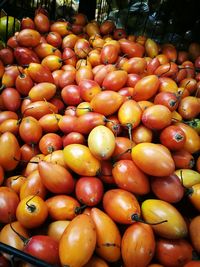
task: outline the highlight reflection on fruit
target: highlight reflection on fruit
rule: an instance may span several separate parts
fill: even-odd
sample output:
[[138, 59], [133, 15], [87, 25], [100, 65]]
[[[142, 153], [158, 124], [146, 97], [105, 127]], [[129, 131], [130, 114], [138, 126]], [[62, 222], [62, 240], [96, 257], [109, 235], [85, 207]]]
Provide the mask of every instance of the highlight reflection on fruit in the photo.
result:
[[[0, 205], [0, 240], [10, 245], [46, 261], [59, 266], [88, 267], [107, 267], [113, 265], [131, 267], [146, 267], [150, 266], [183, 267], [191, 262], [192, 249], [199, 254], [200, 248], [199, 234], [200, 184], [200, 138], [199, 133], [200, 93], [200, 76], [198, 72], [200, 52], [200, 43], [191, 43], [186, 51], [180, 51], [171, 43], [160, 44], [148, 36], [130, 34], [123, 28], [118, 28], [113, 21], [106, 20], [101, 23], [96, 21], [89, 21], [85, 15], [80, 13], [74, 14], [70, 21], [59, 20], [51, 21], [49, 14], [44, 8], [38, 7], [33, 18], [23, 18], [21, 22], [16, 19], [14, 28], [14, 17], [8, 17], [8, 36], [7, 47], [0, 49]], [[0, 21], [0, 38], [5, 41], [5, 16]], [[42, 246], [42, 252], [36, 252], [34, 246]], [[19, 261], [20, 267], [30, 266]], [[171, 255], [175, 255], [171, 266]]]

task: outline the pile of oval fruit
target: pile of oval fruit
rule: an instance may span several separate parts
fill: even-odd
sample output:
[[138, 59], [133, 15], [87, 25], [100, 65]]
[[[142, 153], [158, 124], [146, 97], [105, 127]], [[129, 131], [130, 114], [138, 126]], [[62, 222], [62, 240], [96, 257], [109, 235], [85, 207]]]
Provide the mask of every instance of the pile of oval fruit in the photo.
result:
[[[171, 43], [159, 44], [145, 36], [128, 35], [124, 29], [118, 29], [112, 21], [107, 20], [100, 24], [95, 21], [88, 22], [86, 16], [79, 13], [74, 15], [70, 23], [64, 20], [50, 21], [45, 9], [40, 8], [36, 10], [34, 18], [22, 18], [20, 30], [8, 39], [6, 47], [0, 50], [0, 134], [0, 242], [27, 253], [54, 266], [73, 267], [105, 267], [109, 266], [130, 267], [200, 267], [200, 187], [200, 121], [198, 117], [200, 112], [200, 45], [195, 42], [189, 44], [187, 51], [180, 51]], [[11, 266], [12, 256], [3, 251], [0, 256], [0, 266]], [[26, 267], [35, 266], [15, 259], [17, 266]]]

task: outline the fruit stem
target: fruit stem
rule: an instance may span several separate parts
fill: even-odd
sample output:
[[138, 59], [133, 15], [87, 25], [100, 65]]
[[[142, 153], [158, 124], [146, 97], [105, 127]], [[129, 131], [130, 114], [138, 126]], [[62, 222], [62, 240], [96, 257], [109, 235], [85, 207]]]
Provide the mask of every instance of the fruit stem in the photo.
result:
[[30, 107], [28, 108], [27, 108], [23, 111], [22, 115], [22, 119], [23, 118], [26, 111], [34, 108], [35, 107]]
[[127, 153], [130, 153], [132, 148], [129, 148], [124, 151], [120, 153], [113, 157], [112, 158], [112, 164], [115, 164], [116, 161], [118, 161], [118, 158], [123, 155]]
[[118, 63], [117, 61], [114, 65], [118, 70], [118, 67], [121, 61], [126, 57], [127, 57], [127, 54], [124, 54], [120, 59]]
[[169, 69], [168, 70], [164, 72], [157, 76], [160, 77], [158, 78], [163, 77], [161, 76], [169, 72], [171, 68], [171, 62], [169, 62]]
[[131, 123], [127, 123], [126, 126], [128, 129], [128, 133], [130, 141], [132, 141], [132, 124]]
[[[34, 266], [47, 267], [55, 267], [55, 264], [54, 266], [49, 264], [44, 261], [37, 258], [29, 254], [17, 249], [13, 247], [8, 245], [1, 242], [0, 243], [0, 249], [1, 251], [11, 255], [12, 259], [15, 257], [18, 259], [23, 260], [25, 262], [27, 262], [34, 265]], [[13, 267], [15, 265], [11, 266]]]
[[19, 67], [18, 65], [17, 68], [19, 72], [20, 78], [24, 78], [25, 76], [24, 72], [23, 74]]
[[26, 204], [31, 213], [32, 213], [36, 210], [36, 206], [32, 204], [28, 204], [37, 194], [38, 196], [39, 191], [37, 191], [36, 194], [34, 194], [27, 202], [26, 200]]
[[150, 223], [146, 222], [140, 218], [138, 214], [132, 214], [131, 219], [134, 221], [139, 222], [150, 225], [158, 225], [163, 223], [168, 222], [168, 220], [164, 220], [159, 222], [154, 223]]
[[29, 64], [25, 64], [21, 66], [24, 68], [28, 68], [29, 66]]
[[13, 232], [21, 239], [25, 246], [28, 242], [30, 240], [26, 238], [19, 233], [13, 228], [12, 223], [10, 223], [10, 226]]
[[25, 163], [29, 163], [38, 164], [39, 162], [34, 161], [30, 161], [19, 159], [18, 159], [15, 157], [13, 157], [14, 160], [20, 162]]
[[0, 91], [4, 90], [6, 87], [3, 83], [0, 88]]
[[75, 207], [75, 214], [80, 214], [82, 211], [83, 210], [88, 206], [85, 204], [79, 207]]
[[89, 107], [77, 107], [76, 109], [84, 110], [88, 110], [90, 112], [94, 111]]

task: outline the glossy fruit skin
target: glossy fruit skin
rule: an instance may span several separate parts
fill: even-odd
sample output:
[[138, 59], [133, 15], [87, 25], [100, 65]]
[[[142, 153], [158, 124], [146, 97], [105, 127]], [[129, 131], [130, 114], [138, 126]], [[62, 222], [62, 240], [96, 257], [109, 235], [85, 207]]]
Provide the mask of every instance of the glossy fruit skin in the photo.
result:
[[76, 85], [68, 85], [64, 87], [63, 87], [61, 92], [61, 96], [63, 101], [66, 105], [74, 105], [76, 106], [82, 102], [82, 100], [80, 94], [80, 87]]
[[5, 171], [9, 171], [14, 170], [19, 163], [20, 157], [21, 156], [20, 147], [17, 139], [14, 135], [14, 134], [8, 132], [4, 132], [0, 137], [0, 145], [1, 149], [0, 158], [0, 163], [3, 168]]
[[32, 195], [24, 198], [20, 201], [18, 207], [17, 205], [16, 216], [18, 221], [25, 227], [29, 229], [31, 229], [39, 226], [42, 225], [47, 218], [48, 214], [48, 209], [46, 204], [42, 198], [36, 195]]
[[176, 170], [177, 169], [182, 169], [180, 168], [187, 169], [192, 169], [194, 167], [195, 163], [195, 161], [193, 155], [187, 151], [183, 149], [180, 149], [180, 150], [172, 152], [172, 156], [175, 163]]
[[183, 184], [183, 186], [187, 188], [191, 188], [193, 186], [197, 184], [200, 184], [200, 173], [197, 171], [189, 169], [184, 168], [182, 169], [176, 169], [175, 173], [179, 178]]
[[105, 261], [101, 258], [96, 256], [92, 256], [90, 260], [83, 266], [86, 267], [109, 267], [109, 266], [106, 261]]
[[58, 131], [59, 130], [58, 123], [59, 121], [62, 117], [62, 115], [58, 114], [48, 114], [44, 115], [44, 116], [40, 118], [39, 123], [41, 126], [44, 132], [49, 132], [53, 133]]
[[70, 221], [68, 220], [59, 220], [52, 222], [48, 224], [47, 235], [51, 237], [55, 240], [59, 242], [61, 238], [61, 237], [65, 230], [68, 225], [69, 225]]
[[94, 176], [96, 175], [100, 168], [100, 163], [92, 154], [89, 149], [89, 148], [84, 145], [80, 144], [72, 144], [68, 145], [63, 149], [65, 161], [68, 167], [78, 174], [84, 176]]
[[30, 116], [23, 118], [20, 124], [19, 128], [19, 132], [20, 136], [24, 142], [31, 145], [36, 144], [37, 144], [42, 136], [42, 128], [37, 120], [31, 116]]
[[2, 133], [6, 132], [10, 132], [14, 134], [15, 135], [17, 135], [19, 130], [18, 120], [13, 119], [10, 119], [6, 120], [2, 123], [0, 125], [0, 132]]
[[189, 199], [194, 207], [199, 211], [200, 209], [200, 183], [198, 184], [196, 184], [192, 186], [189, 190], [190, 190], [189, 193], [190, 191], [189, 195]]
[[34, 23], [37, 30], [41, 33], [47, 33], [49, 31], [50, 23], [49, 19], [45, 14], [39, 13], [36, 15], [35, 15], [34, 19]]
[[108, 74], [110, 72], [114, 71], [116, 70], [115, 66], [111, 65], [113, 64], [109, 64], [107, 65], [103, 65], [102, 68], [99, 69], [94, 75], [94, 81], [96, 81], [101, 87], [102, 85], [102, 84], [107, 73]]
[[136, 84], [134, 88], [133, 95], [133, 99], [137, 101], [146, 100], [147, 100], [154, 96], [158, 90], [159, 88], [160, 82], [157, 76], [155, 75], [149, 75], [139, 80]]
[[76, 198], [82, 203], [88, 206], [96, 206], [101, 200], [103, 196], [103, 193], [104, 189], [102, 181], [99, 178], [95, 177], [80, 177], [76, 183], [75, 191], [76, 195]]
[[159, 76], [160, 77], [173, 77], [173, 75], [177, 74], [178, 70], [178, 67], [176, 63], [170, 62], [171, 63], [166, 63], [161, 65], [155, 70], [154, 74]]
[[190, 243], [184, 239], [175, 240], [159, 239], [156, 243], [156, 251], [155, 256], [158, 261], [162, 264], [167, 267], [172, 267], [185, 266], [186, 263], [192, 260], [192, 257], [193, 249]]
[[[91, 217], [85, 214], [81, 214], [76, 217], [72, 221], [68, 226], [63, 234], [59, 243], [59, 254], [60, 260], [62, 265], [77, 266], [82, 266], [88, 262], [92, 255], [95, 249], [96, 243], [96, 232], [95, 225]], [[77, 251], [80, 253], [77, 255]]]
[[20, 95], [18, 91], [14, 88], [10, 87], [6, 87], [1, 94], [2, 100], [4, 105], [6, 109], [6, 110], [11, 111], [16, 111], [20, 108], [21, 102]]
[[183, 118], [184, 119], [188, 120], [193, 119], [199, 116], [200, 110], [199, 112], [200, 108], [199, 98], [198, 98], [194, 96], [187, 96], [182, 99], [181, 100], [179, 104], [178, 111]]
[[102, 22], [100, 26], [100, 30], [101, 34], [105, 35], [109, 34], [113, 32], [115, 28], [115, 25], [113, 21], [110, 20], [106, 20]]
[[146, 68], [147, 64], [145, 59], [143, 58], [138, 57], [133, 57], [123, 63], [125, 64], [122, 64], [122, 69], [126, 71], [128, 72], [126, 73], [138, 74], [142, 74]]
[[119, 136], [118, 135], [115, 139], [115, 149], [112, 155], [112, 159], [114, 162], [114, 163], [121, 160], [131, 160], [131, 148], [136, 144], [127, 137]]
[[13, 175], [15, 176], [11, 176], [6, 179], [5, 184], [8, 187], [12, 189], [18, 194], [19, 194], [21, 186], [22, 186], [26, 179], [27, 178], [21, 175]]
[[168, 221], [157, 225], [152, 225], [153, 230], [154, 228], [155, 233], [161, 237], [171, 239], [178, 239], [186, 237], [188, 232], [187, 226], [185, 221], [181, 214], [174, 206], [167, 202], [162, 200], [154, 199], [147, 199], [142, 203], [141, 208], [142, 216], [145, 221], [145, 222], [152, 223], [157, 223], [166, 220]]
[[[42, 180], [39, 174], [39, 173], [38, 169], [35, 170], [31, 171], [29, 175], [27, 175], [26, 179], [22, 185], [20, 189], [19, 195], [21, 200], [22, 199], [25, 198], [25, 197], [37, 194], [39, 196], [43, 199], [45, 199], [47, 193], [47, 189], [46, 188], [42, 182]], [[35, 163], [34, 165], [36, 165]]]
[[55, 55], [59, 57], [60, 59], [61, 57], [61, 52], [60, 50], [45, 42], [40, 42], [40, 44], [35, 47], [34, 50], [38, 56], [41, 60], [50, 55]]
[[38, 45], [40, 41], [41, 36], [39, 32], [35, 30], [31, 29], [24, 29], [20, 31], [16, 38], [19, 45], [23, 47], [34, 47]]
[[4, 73], [2, 77], [2, 83], [6, 88], [10, 87], [14, 87], [15, 86], [15, 82], [17, 77], [20, 73], [21, 72], [23, 71], [22, 67], [13, 65], [9, 65], [5, 67], [5, 69]]
[[43, 135], [39, 141], [39, 148], [41, 152], [45, 155], [51, 154], [53, 152], [57, 150], [63, 149], [62, 148], [62, 137], [55, 133], [47, 133]]
[[0, 217], [0, 222], [5, 224], [15, 220], [16, 218], [16, 210], [19, 203], [19, 198], [16, 192], [12, 189], [5, 186], [1, 186], [0, 189], [0, 198], [1, 202]]
[[48, 198], [46, 201], [47, 206], [48, 208], [48, 212], [50, 217], [53, 221], [62, 220], [71, 220], [75, 217], [76, 217], [78, 213], [76, 209], [80, 207], [80, 203], [74, 198], [70, 196], [59, 194], [61, 195], [56, 195]]
[[86, 143], [86, 141], [84, 135], [80, 133], [76, 132], [72, 132], [70, 133], [69, 133], [66, 135], [62, 137], [63, 141], [63, 147], [67, 146], [67, 145], [75, 143], [77, 144], [81, 144], [85, 145]]
[[101, 56], [100, 54], [101, 60], [101, 61], [104, 65], [108, 64], [112, 64], [116, 62], [118, 57], [118, 52], [115, 46], [111, 44], [107, 44], [105, 45], [104, 45], [101, 51]]
[[27, 164], [25, 169], [24, 172], [25, 177], [26, 177], [32, 173], [33, 171], [37, 170], [37, 164], [36, 164], [32, 162], [36, 162], [38, 163], [39, 161], [44, 159], [44, 155], [42, 154], [37, 154], [37, 155], [32, 157], [29, 163]]
[[41, 161], [38, 165], [38, 169], [41, 179], [42, 182], [49, 191], [55, 194], [69, 194], [73, 192], [75, 186], [75, 182], [70, 172], [65, 168], [64, 167], [57, 164], [51, 163], [52, 162]]
[[145, 43], [145, 48], [146, 52], [149, 57], [153, 58], [157, 56], [159, 52], [159, 49], [157, 43], [153, 40], [149, 38], [148, 38]]
[[132, 224], [133, 222], [132, 216], [136, 214], [136, 215], [140, 216], [140, 206], [135, 196], [131, 193], [122, 189], [111, 189], [106, 192], [103, 197], [103, 206], [105, 211], [115, 222], [123, 224]]
[[183, 130], [177, 126], [173, 125], [171, 125], [163, 129], [160, 135], [160, 142], [170, 150], [178, 150], [182, 149], [185, 143], [186, 138], [185, 134]]
[[194, 248], [197, 252], [198, 254], [200, 251], [200, 233], [199, 229], [200, 223], [199, 225], [200, 220], [200, 216], [198, 215], [194, 217], [191, 221], [189, 225], [189, 233], [192, 244]]
[[142, 57], [144, 53], [144, 49], [145, 50], [143, 46], [138, 43], [133, 42], [128, 40], [122, 39], [118, 42], [120, 43], [120, 47], [123, 53], [128, 55], [129, 58], [136, 57]]
[[7, 47], [3, 48], [0, 51], [0, 55], [1, 65], [9, 65], [13, 64], [14, 60], [14, 53], [12, 49], [8, 47], [6, 48]]
[[[15, 232], [11, 229], [10, 222], [6, 224], [2, 228], [0, 232], [0, 242], [2, 242], [15, 248], [21, 250], [23, 250], [24, 246], [24, 243]], [[26, 228], [21, 225], [18, 221], [13, 221], [11, 224], [14, 229], [20, 234], [26, 238], [30, 237], [29, 236], [29, 234]]]
[[14, 51], [14, 55], [15, 59], [20, 66], [27, 65], [25, 64], [30, 64], [31, 62], [40, 63], [40, 61], [37, 55], [34, 51], [29, 49], [30, 48], [22, 47], [16, 47]]
[[[170, 125], [172, 120], [172, 114], [171, 112], [166, 106], [157, 104], [156, 106], [156, 104], [149, 107], [145, 110], [144, 110], [142, 114], [142, 118], [141, 118], [144, 125], [148, 128], [154, 130], [160, 130]], [[162, 112], [162, 118], [160, 115]]]
[[132, 131], [132, 138], [133, 140], [136, 144], [141, 143], [148, 142], [152, 142], [153, 136], [153, 132], [152, 130], [148, 128], [143, 125], [139, 125], [134, 129]]
[[122, 70], [118, 70], [110, 72], [105, 76], [105, 77], [103, 81], [102, 86], [104, 90], [108, 90], [119, 91], [126, 83], [128, 76], [127, 72]]
[[23, 251], [42, 260], [43, 260], [50, 264], [59, 264], [59, 256], [58, 247], [59, 245], [57, 241], [50, 237], [45, 235], [35, 235], [30, 238], [25, 246]]
[[99, 176], [102, 181], [106, 184], [115, 184], [114, 177], [113, 179], [112, 172], [113, 165], [112, 162], [109, 160], [104, 160], [106, 161], [101, 161], [101, 170]]
[[1, 111], [0, 116], [0, 123], [1, 123], [6, 120], [9, 119], [16, 119], [17, 121], [18, 117], [18, 116], [16, 112], [10, 111]]
[[119, 108], [123, 102], [123, 97], [117, 92], [115, 92], [110, 90], [106, 90], [98, 93], [93, 97], [90, 103], [91, 103], [91, 107], [95, 113], [96, 112], [97, 112], [106, 116], [114, 114]]
[[[155, 176], [166, 176], [170, 175], [174, 172], [175, 168], [174, 162], [168, 149], [165, 147], [159, 144], [149, 143], [140, 143], [133, 147], [131, 153], [133, 162], [144, 172], [147, 174]], [[151, 157], [149, 157], [149, 154], [151, 154]]]
[[21, 76], [21, 74], [17, 76], [15, 83], [15, 86], [18, 91], [21, 95], [27, 96], [29, 92], [34, 85], [34, 84], [30, 76], [31, 75], [29, 75], [25, 73], [24, 72]]
[[196, 152], [200, 149], [200, 139], [198, 134], [193, 128], [188, 125], [181, 122], [176, 122], [175, 125], [181, 128], [184, 132], [186, 136], [186, 140], [183, 148], [190, 153], [192, 153], [192, 154]]
[[149, 193], [150, 189], [150, 187], [149, 183], [148, 176], [143, 173], [134, 163], [132, 160], [120, 160], [115, 163], [115, 164], [112, 171], [113, 176], [116, 183], [119, 188], [126, 190], [135, 194], [141, 195]]
[[139, 222], [135, 222], [134, 224], [128, 227], [123, 235], [122, 240], [122, 257], [123, 261], [127, 267], [134, 267], [139, 266], [144, 267], [148, 265], [152, 259], [154, 255], [155, 251], [155, 245], [156, 245], [153, 231], [151, 227], [151, 226]]
[[37, 101], [41, 101], [45, 99], [48, 101], [55, 95], [56, 91], [56, 85], [52, 83], [46, 82], [41, 82], [43, 83], [38, 83], [32, 87], [28, 94], [29, 98], [34, 102]]
[[31, 78], [35, 83], [46, 82], [54, 83], [54, 80], [52, 75], [50, 71], [51, 70], [49, 70], [40, 64], [31, 62], [28, 67], [27, 70], [27, 71]]
[[118, 228], [114, 221], [105, 213], [99, 209], [97, 208], [92, 208], [91, 211], [90, 215], [91, 217], [94, 222], [96, 228], [97, 240], [96, 248], [95, 250], [97, 254], [105, 260], [109, 262], [114, 262], [120, 259], [121, 253], [120, 249], [121, 247], [121, 236]]
[[48, 43], [53, 46], [57, 48], [59, 48], [62, 44], [62, 38], [59, 33], [55, 32], [51, 32], [47, 33], [46, 39], [47, 43]]
[[114, 151], [115, 147], [115, 137], [113, 133], [110, 129], [105, 126], [101, 125], [97, 126], [89, 133], [88, 138], [88, 145], [89, 149], [91, 152], [95, 157], [96, 158], [100, 160], [104, 160], [109, 159], [112, 155]]
[[140, 124], [142, 115], [142, 111], [140, 107], [136, 101], [131, 99], [124, 102], [120, 107], [118, 111], [118, 118], [120, 122], [123, 126], [127, 126], [129, 125], [132, 127], [130, 128], [135, 128]]
[[170, 203], [176, 203], [180, 201], [183, 198], [185, 190], [179, 178], [174, 174], [169, 175], [171, 176], [161, 177], [151, 177], [151, 182], [150, 182], [153, 193], [160, 199]]
[[47, 114], [58, 113], [58, 108], [54, 105], [49, 102], [44, 100], [45, 101], [40, 101], [30, 102], [25, 108], [25, 109], [21, 111], [23, 112], [25, 117], [27, 116], [31, 116], [38, 120], [42, 117]]
[[171, 92], [162, 91], [162, 92], [157, 93], [154, 99], [154, 104], [160, 104], [164, 105], [169, 108], [170, 111], [173, 111], [177, 109], [178, 105], [178, 96], [175, 96], [177, 95]]
[[44, 157], [44, 161], [45, 161], [56, 164], [60, 165], [66, 168], [67, 170], [67, 165], [65, 164], [63, 151], [61, 150], [57, 150], [53, 152], [51, 153], [53, 154], [49, 154]]

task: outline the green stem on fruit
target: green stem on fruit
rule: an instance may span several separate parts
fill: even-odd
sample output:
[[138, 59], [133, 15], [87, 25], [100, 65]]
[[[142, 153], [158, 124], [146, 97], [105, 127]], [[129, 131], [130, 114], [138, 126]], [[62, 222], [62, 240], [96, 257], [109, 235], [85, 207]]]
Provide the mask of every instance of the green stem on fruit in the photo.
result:
[[159, 78], [163, 75], [167, 73], [171, 70], [171, 62], [169, 62], [169, 69], [161, 74], [157, 76], [159, 77]]
[[123, 155], [127, 153], [131, 153], [132, 148], [129, 148], [124, 151], [120, 153], [113, 157], [112, 158], [111, 160], [113, 165], [114, 165], [117, 160], [118, 162], [118, 158]]
[[126, 126], [128, 129], [128, 133], [130, 141], [132, 141], [132, 124], [131, 123], [127, 123]]
[[26, 108], [22, 113], [22, 118], [23, 118], [26, 111], [34, 108], [35, 107], [28, 107], [30, 108]]
[[24, 177], [21, 175], [16, 176], [18, 177], [13, 178], [14, 181], [17, 180], [21, 177]]
[[140, 218], [138, 214], [133, 214], [131, 217], [132, 220], [138, 222], [145, 223], [143, 224], [153, 225], [151, 226], [157, 225], [168, 222], [168, 220], [164, 220], [159, 222], [151, 223], [146, 222]]
[[84, 110], [88, 110], [90, 112], [94, 111], [91, 109], [93, 108], [87, 107], [77, 107], [76, 109]]
[[79, 207], [75, 207], [75, 214], [79, 214], [88, 206], [85, 204]]
[[4, 90], [6, 87], [3, 83], [0, 88], [0, 91]]
[[119, 69], [118, 66], [120, 64], [121, 60], [122, 60], [127, 57], [127, 54], [125, 54], [120, 58], [119, 62], [117, 62], [113, 65], [118, 69]]
[[10, 226], [13, 232], [21, 239], [25, 246], [28, 242], [30, 240], [26, 238], [16, 231], [12, 225], [12, 223], [10, 223]]
[[19, 67], [18, 65], [17, 68], [19, 72], [21, 78], [24, 78], [25, 76], [24, 72], [23, 74]]
[[35, 196], [39, 194], [39, 191], [37, 191], [30, 199], [26, 201], [26, 204], [30, 212], [32, 213], [36, 210], [36, 206], [32, 204], [28, 204]]
[[25, 64], [21, 66], [24, 68], [28, 68], [30, 64]]

